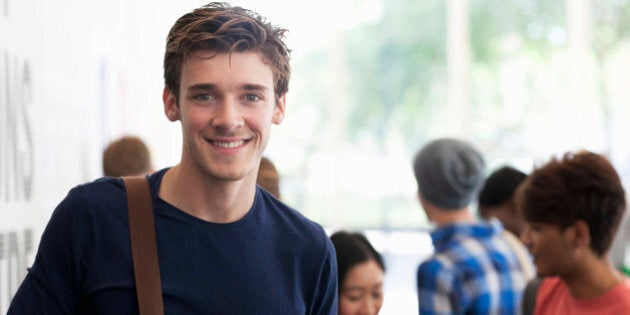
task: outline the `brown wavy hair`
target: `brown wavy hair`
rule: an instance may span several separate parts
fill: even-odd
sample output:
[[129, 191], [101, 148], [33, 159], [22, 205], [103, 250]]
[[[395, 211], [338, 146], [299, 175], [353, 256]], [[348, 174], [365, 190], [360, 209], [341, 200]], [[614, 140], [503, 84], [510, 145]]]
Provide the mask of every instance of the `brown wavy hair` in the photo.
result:
[[201, 50], [207, 50], [219, 53], [226, 53], [252, 51], [259, 52], [265, 61], [272, 69], [274, 80], [274, 91], [277, 98], [287, 93], [290, 76], [290, 51], [284, 42], [285, 34], [287, 30], [273, 25], [260, 15], [250, 10], [220, 2], [212, 2], [180, 17], [173, 26], [168, 34], [164, 62], [164, 73], [165, 85], [178, 97], [183, 62], [191, 53]]
[[591, 239], [591, 247], [594, 252], [601, 257], [609, 250], [625, 210], [625, 192], [618, 174], [612, 165], [604, 156], [586, 151], [575, 153], [567, 153], [561, 158], [552, 158], [548, 163], [536, 168], [525, 182], [523, 188], [521, 198], [521, 210], [526, 220], [531, 222], [546, 223], [554, 225], [564, 229], [572, 225], [578, 220], [582, 220], [588, 225]]

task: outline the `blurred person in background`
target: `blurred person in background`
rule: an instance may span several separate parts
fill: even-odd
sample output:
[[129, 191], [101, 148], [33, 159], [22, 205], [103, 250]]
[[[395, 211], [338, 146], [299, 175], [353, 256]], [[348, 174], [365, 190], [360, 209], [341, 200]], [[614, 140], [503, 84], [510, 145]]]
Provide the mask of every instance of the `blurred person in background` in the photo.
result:
[[525, 173], [510, 166], [504, 166], [497, 169], [488, 176], [485, 181], [479, 194], [478, 205], [479, 214], [485, 219], [496, 218], [502, 223], [505, 229], [517, 236], [519, 236], [525, 223], [520, 213], [517, 211], [514, 198], [514, 193], [518, 187], [527, 177]]
[[257, 177], [257, 184], [277, 198], [281, 200], [280, 185], [280, 176], [273, 162], [267, 157], [263, 156], [261, 159]]
[[481, 154], [469, 143], [458, 139], [442, 138], [430, 142], [420, 149], [413, 162], [414, 175], [417, 181], [419, 201], [429, 221], [436, 226], [430, 235], [435, 249], [433, 254], [419, 265], [417, 272], [417, 289], [420, 314], [520, 314], [522, 294], [527, 281], [517, 257], [503, 236], [503, 227], [498, 220], [484, 221], [477, 221], [470, 208], [471, 203], [475, 200], [485, 178], [485, 164]]
[[136, 136], [127, 135], [110, 142], [103, 152], [102, 160], [104, 176], [114, 177], [147, 175], [153, 172], [154, 170], [151, 160], [151, 154], [149, 148], [142, 139]]
[[521, 214], [517, 211], [515, 199], [515, 192], [528, 176], [525, 173], [510, 166], [504, 166], [497, 169], [487, 177], [479, 194], [478, 205], [478, 211], [481, 217], [485, 220], [498, 219], [504, 227], [504, 236], [518, 257], [525, 276], [528, 280], [534, 278], [535, 274], [534, 268], [528, 251], [520, 239], [520, 235], [525, 224]]
[[528, 288], [537, 283], [537, 289], [531, 302], [523, 303], [525, 312], [533, 306], [533, 313], [538, 315], [549, 314], [585, 315], [589, 314], [630, 314], [630, 280], [619, 271], [611, 262], [609, 250], [624, 214], [626, 205], [625, 192], [618, 174], [612, 165], [604, 156], [586, 151], [567, 153], [560, 158], [553, 158], [545, 164], [534, 169], [517, 193], [517, 204], [526, 221], [522, 239], [532, 254], [539, 280], [532, 280]]
[[385, 271], [385, 266], [382, 256], [373, 247], [365, 236], [360, 233], [353, 233], [345, 231], [339, 231], [330, 236], [336, 251], [339, 281], [338, 280], [339, 302], [339, 315], [356, 315], [365, 314], [369, 315], [378, 314], [383, 304], [383, 282]]

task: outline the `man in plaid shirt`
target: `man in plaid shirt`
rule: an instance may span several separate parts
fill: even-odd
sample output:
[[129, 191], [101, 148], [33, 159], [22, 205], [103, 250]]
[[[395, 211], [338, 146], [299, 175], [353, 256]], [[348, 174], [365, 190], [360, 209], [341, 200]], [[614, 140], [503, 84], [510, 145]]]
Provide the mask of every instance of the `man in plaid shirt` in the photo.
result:
[[480, 153], [468, 143], [457, 139], [444, 138], [433, 141], [421, 149], [416, 156], [414, 163], [414, 172], [418, 185], [419, 200], [428, 218], [436, 227], [431, 236], [436, 252], [417, 268], [417, 289], [420, 314], [520, 314], [521, 301], [526, 279], [517, 257], [504, 237], [503, 227], [499, 221], [495, 219], [489, 222], [477, 222], [469, 207], [484, 181], [484, 162]]

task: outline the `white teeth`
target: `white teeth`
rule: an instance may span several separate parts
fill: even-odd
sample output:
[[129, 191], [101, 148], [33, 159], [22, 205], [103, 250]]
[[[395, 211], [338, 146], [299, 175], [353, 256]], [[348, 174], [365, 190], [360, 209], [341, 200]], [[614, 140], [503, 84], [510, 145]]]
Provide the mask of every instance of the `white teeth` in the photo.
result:
[[245, 141], [243, 140], [239, 140], [241, 141], [229, 142], [225, 142], [213, 141], [213, 144], [220, 147], [225, 148], [234, 148], [243, 145]]

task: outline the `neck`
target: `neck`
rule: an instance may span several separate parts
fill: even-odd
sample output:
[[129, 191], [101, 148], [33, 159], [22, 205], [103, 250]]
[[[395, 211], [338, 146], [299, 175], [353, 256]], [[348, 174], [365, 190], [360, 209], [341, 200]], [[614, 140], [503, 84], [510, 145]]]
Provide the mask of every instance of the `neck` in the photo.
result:
[[209, 178], [198, 172], [187, 172], [180, 164], [167, 171], [164, 175], [159, 193], [161, 198], [184, 212], [203, 220], [215, 223], [228, 223], [236, 221], [243, 217], [253, 205], [256, 191], [255, 179], [246, 178], [239, 181], [222, 181]]
[[473, 223], [475, 220], [474, 216], [471, 213], [468, 208], [460, 208], [462, 209], [450, 210], [434, 209], [428, 210], [432, 212], [429, 216], [430, 220], [436, 224], [436, 226], [440, 227], [456, 223]]
[[560, 276], [568, 287], [572, 296], [577, 299], [585, 299], [597, 297], [607, 292], [615, 286], [624, 281], [624, 276], [615, 268], [607, 257], [598, 257], [592, 254], [588, 257], [581, 259], [582, 262], [578, 268], [569, 274]]

